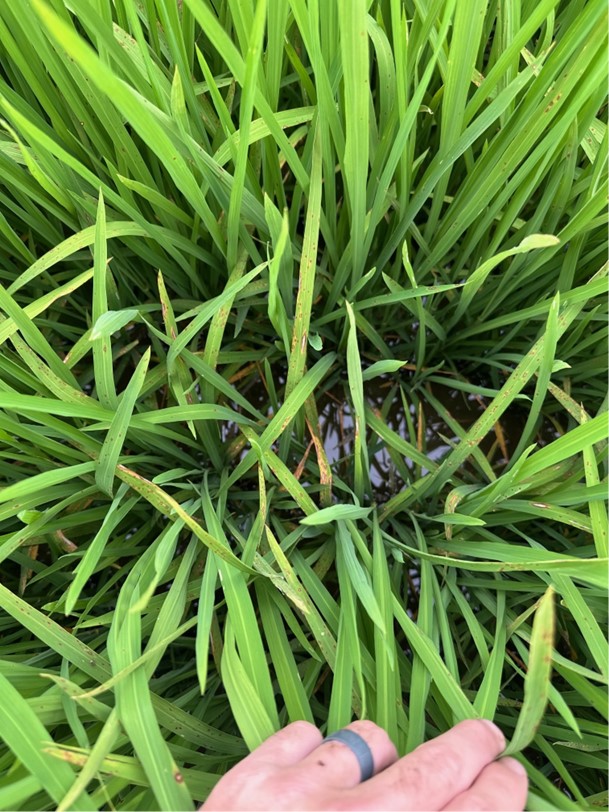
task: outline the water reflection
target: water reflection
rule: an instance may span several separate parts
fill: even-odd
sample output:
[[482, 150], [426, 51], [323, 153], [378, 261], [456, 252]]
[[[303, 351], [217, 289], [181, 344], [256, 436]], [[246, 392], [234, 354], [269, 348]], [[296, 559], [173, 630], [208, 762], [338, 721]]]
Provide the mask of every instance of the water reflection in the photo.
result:
[[[402, 490], [405, 484], [426, 474], [433, 466], [425, 467], [425, 459], [438, 465], [489, 406], [491, 398], [475, 393], [469, 393], [447, 385], [406, 386], [402, 378], [398, 381], [395, 376], [383, 376], [364, 383], [364, 397], [366, 405], [376, 418], [414, 449], [414, 454], [400, 453], [368, 426], [366, 437], [370, 467], [369, 474], [374, 498], [380, 503]], [[352, 473], [355, 428], [352, 404], [346, 383], [340, 382], [317, 397], [320, 436], [329, 462], [335, 474], [348, 484]], [[479, 448], [498, 475], [508, 463], [522, 433], [527, 417], [526, 406], [513, 404], [480, 442]], [[256, 372], [247, 377], [239, 388], [252, 404], [270, 419], [273, 415], [268, 387]], [[225, 422], [221, 429], [223, 440], [227, 445], [231, 457], [235, 463], [247, 452], [249, 445], [236, 425]], [[541, 446], [556, 439], [562, 433], [550, 420], [543, 420], [533, 440]], [[279, 381], [279, 375], [275, 378], [279, 392], [286, 377]], [[467, 461], [463, 468], [474, 472], [473, 464]], [[231, 403], [232, 407], [241, 412], [237, 404]]]
[[[397, 385], [395, 379], [381, 377], [364, 384], [364, 395], [367, 406], [392, 431], [408, 443], [429, 461], [439, 464], [485, 411], [492, 399], [475, 393], [468, 393], [448, 386], [427, 384], [425, 388], [412, 389], [407, 396], [405, 387]], [[347, 472], [354, 449], [354, 419], [350, 400], [339, 388], [326, 393], [319, 402], [321, 434], [328, 459], [339, 475]], [[407, 454], [401, 455], [368, 427], [367, 438], [369, 454], [371, 484], [377, 501], [384, 501], [402, 489], [406, 481], [427, 474], [430, 469], [410, 458]], [[479, 443], [480, 450], [498, 474], [508, 464], [526, 423], [527, 413], [525, 407], [511, 407]], [[533, 440], [542, 446], [560, 436], [562, 432], [549, 420], [543, 420]], [[466, 461], [464, 468], [471, 468], [471, 463]]]

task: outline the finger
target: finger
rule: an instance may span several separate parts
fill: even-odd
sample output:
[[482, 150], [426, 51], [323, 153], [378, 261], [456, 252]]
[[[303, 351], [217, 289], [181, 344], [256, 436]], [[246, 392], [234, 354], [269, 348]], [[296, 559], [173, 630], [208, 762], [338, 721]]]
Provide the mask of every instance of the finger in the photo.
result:
[[267, 739], [237, 765], [236, 769], [260, 769], [261, 764], [267, 764], [278, 769], [288, 767], [298, 763], [316, 748], [322, 742], [323, 737], [319, 730], [311, 723], [304, 721], [297, 721], [288, 725]]
[[[324, 786], [330, 789], [340, 789], [354, 787], [361, 782], [361, 769], [358, 759], [349, 746], [340, 741], [323, 742], [301, 762], [295, 770], [311, 776], [312, 784], [318, 787]], [[373, 774], [378, 773], [397, 760], [397, 751], [385, 730], [368, 720], [357, 720], [345, 727], [362, 737], [370, 749], [373, 760]]]
[[444, 810], [450, 811], [463, 810], [491, 810], [498, 812], [520, 812], [524, 809], [527, 797], [528, 781], [525, 768], [516, 760], [511, 758], [505, 758], [487, 766], [469, 789], [461, 793], [445, 806]]
[[[289, 803], [289, 792], [295, 788], [287, 787], [282, 794], [279, 789], [278, 778], [288, 775], [289, 771], [320, 744], [323, 738], [319, 730], [311, 723], [304, 721], [296, 721], [271, 736], [221, 778], [200, 810], [246, 809], [251, 810], [286, 809], [290, 807], [278, 805], [277, 795], [284, 795], [284, 800]], [[268, 789], [274, 786], [276, 791]], [[298, 804], [292, 808], [300, 808]]]
[[343, 794], [340, 808], [349, 808], [351, 802], [357, 803], [352, 808], [363, 810], [402, 810], [413, 809], [440, 810], [456, 796], [470, 787], [481, 771], [499, 755], [506, 746], [502, 732], [494, 725], [486, 720], [468, 720], [460, 723], [446, 733], [420, 746], [373, 778]]

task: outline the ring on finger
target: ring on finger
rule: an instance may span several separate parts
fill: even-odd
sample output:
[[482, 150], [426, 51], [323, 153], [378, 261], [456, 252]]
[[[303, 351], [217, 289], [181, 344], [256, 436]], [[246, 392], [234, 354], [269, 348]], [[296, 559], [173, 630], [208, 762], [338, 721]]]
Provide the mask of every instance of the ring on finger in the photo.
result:
[[322, 744], [333, 741], [337, 741], [342, 743], [348, 747], [357, 759], [361, 772], [360, 783], [368, 780], [374, 773], [374, 762], [372, 752], [368, 744], [363, 737], [352, 730], [344, 728], [337, 731], [324, 739]]

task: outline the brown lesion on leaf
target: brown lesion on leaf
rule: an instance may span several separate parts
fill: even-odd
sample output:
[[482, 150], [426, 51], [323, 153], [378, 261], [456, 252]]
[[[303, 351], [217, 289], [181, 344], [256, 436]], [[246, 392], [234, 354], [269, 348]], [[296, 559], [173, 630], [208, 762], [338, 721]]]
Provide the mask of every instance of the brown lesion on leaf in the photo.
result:
[[56, 530], [54, 534], [55, 539], [62, 550], [68, 553], [75, 552], [78, 548], [76, 544], [66, 537], [64, 533], [60, 530]]
[[301, 460], [300, 461], [294, 473], [295, 478], [299, 481], [302, 474], [304, 470], [305, 465], [311, 450], [314, 444], [314, 440], [311, 440], [308, 445]]
[[127, 475], [127, 476], [132, 477], [148, 485], [152, 484], [146, 479], [132, 470], [121, 464], [116, 467]]

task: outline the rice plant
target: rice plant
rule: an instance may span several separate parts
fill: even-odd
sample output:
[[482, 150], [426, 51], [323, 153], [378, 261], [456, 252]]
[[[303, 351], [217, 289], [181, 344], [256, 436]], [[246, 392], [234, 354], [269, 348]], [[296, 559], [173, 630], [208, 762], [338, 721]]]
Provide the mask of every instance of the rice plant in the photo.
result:
[[0, 1], [0, 809], [194, 809], [233, 763], [287, 722], [306, 718], [328, 733], [362, 717], [386, 727], [402, 755], [466, 717], [494, 718], [530, 775], [529, 810], [607, 808], [607, 636], [607, 10], [602, 0], [85, 0]]

